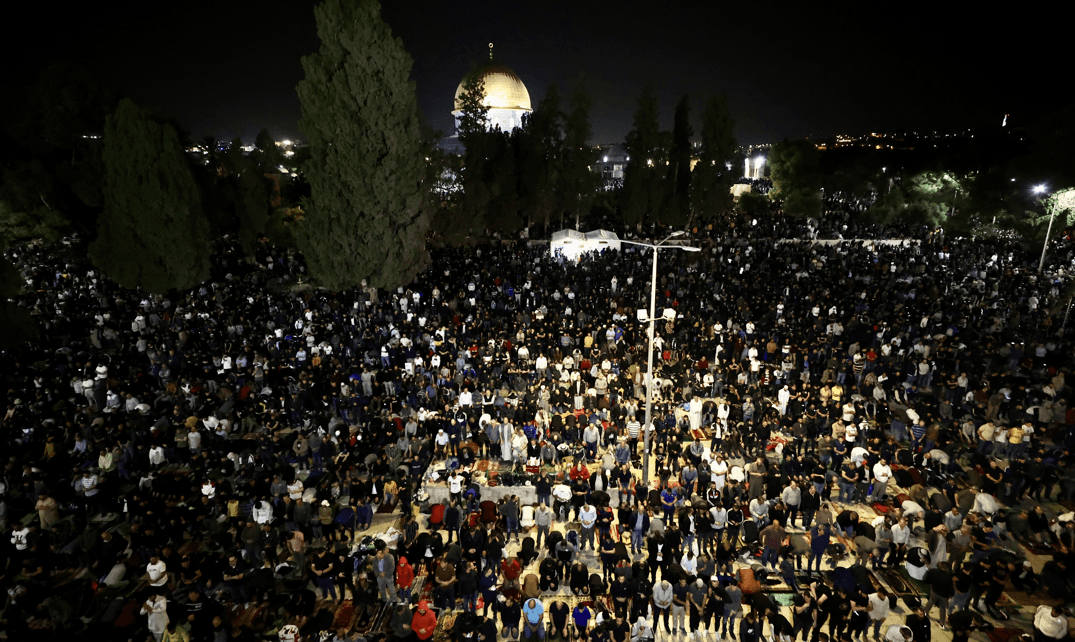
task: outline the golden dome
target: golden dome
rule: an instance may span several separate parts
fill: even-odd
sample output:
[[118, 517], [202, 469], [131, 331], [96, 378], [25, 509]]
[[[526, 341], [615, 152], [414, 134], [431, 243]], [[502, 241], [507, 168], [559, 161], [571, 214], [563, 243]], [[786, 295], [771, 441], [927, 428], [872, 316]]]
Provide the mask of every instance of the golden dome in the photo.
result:
[[[493, 109], [516, 109], [528, 111], [532, 111], [531, 103], [528, 91], [519, 77], [510, 69], [501, 65], [490, 65], [479, 70], [485, 86], [485, 97], [482, 103], [487, 107]], [[466, 78], [457, 87], [454, 98], [454, 111], [462, 111], [461, 98]]]

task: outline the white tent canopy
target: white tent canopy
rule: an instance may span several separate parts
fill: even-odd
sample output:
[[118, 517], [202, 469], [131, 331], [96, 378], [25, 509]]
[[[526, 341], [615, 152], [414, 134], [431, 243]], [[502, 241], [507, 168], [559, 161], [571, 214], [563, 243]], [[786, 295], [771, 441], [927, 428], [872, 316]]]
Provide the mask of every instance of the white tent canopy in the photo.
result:
[[595, 230], [586, 234], [586, 239], [592, 250], [599, 251], [605, 249], [610, 249], [621, 250], [621, 243], [616, 233], [605, 230]]
[[576, 260], [584, 253], [609, 249], [621, 250], [621, 244], [617, 235], [613, 232], [605, 230], [596, 230], [585, 234], [571, 229], [565, 229], [553, 233], [550, 243], [550, 252], [552, 256], [562, 256], [567, 259]]

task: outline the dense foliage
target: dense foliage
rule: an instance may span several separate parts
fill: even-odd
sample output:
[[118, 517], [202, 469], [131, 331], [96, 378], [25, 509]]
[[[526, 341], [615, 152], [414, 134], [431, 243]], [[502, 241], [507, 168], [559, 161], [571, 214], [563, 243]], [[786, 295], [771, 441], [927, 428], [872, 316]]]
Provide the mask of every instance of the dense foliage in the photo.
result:
[[365, 280], [376, 287], [394, 287], [408, 282], [425, 266], [425, 236], [430, 219], [422, 207], [424, 170], [414, 85], [409, 79], [412, 59], [381, 18], [378, 0], [350, 2], [328, 0], [314, 9], [322, 48], [316, 53], [303, 58], [304, 78], [297, 87], [303, 114], [299, 126], [308, 139], [310, 158], [305, 167], [312, 193], [305, 203], [306, 216], [294, 232], [300, 250], [304, 253], [311, 278], [319, 285], [336, 291], [354, 286]]

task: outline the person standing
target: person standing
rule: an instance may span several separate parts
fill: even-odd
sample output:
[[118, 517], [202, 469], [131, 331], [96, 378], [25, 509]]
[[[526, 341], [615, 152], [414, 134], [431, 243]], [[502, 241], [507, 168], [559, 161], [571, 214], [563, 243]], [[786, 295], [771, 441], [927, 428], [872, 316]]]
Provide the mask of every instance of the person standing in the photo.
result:
[[424, 600], [419, 602], [418, 607], [415, 612], [411, 624], [411, 628], [413, 632], [419, 640], [428, 640], [432, 637], [437, 625], [437, 621], [436, 614], [430, 609], [427, 601]]
[[[322, 599], [326, 599], [331, 594], [333, 601], [338, 600], [336, 589], [334, 582], [334, 561], [328, 554], [328, 547], [321, 549], [311, 563], [311, 571], [314, 576], [315, 584], [322, 594]], [[389, 575], [391, 575], [394, 568], [390, 567]]]
[[405, 604], [409, 604], [411, 599], [412, 588], [415, 578], [414, 569], [405, 556], [401, 555], [396, 565], [395, 578], [399, 601]]
[[946, 628], [946, 618], [950, 600], [955, 594], [955, 582], [949, 562], [942, 562], [936, 567], [928, 570], [923, 578], [925, 583], [931, 588], [929, 598], [924, 608], [924, 612], [928, 615], [934, 606], [938, 606], [940, 610], [938, 621], [942, 628]]
[[[867, 613], [869, 618], [869, 625], [873, 627], [873, 635], [875, 639], [880, 639], [880, 635], [881, 629], [890, 611], [890, 603], [888, 594], [882, 588], [878, 588], [875, 592], [870, 594], [868, 597]], [[865, 633], [863, 633], [861, 639], [865, 642]]]
[[373, 564], [373, 568], [380, 599], [387, 603], [393, 603], [398, 601], [396, 586], [396, 579], [395, 575], [396, 563], [394, 556], [383, 547], [376, 552]]
[[759, 457], [753, 462], [746, 465], [744, 471], [748, 477], [748, 493], [750, 499], [756, 499], [762, 497], [764, 491], [764, 487], [767, 471], [764, 457]]
[[687, 585], [687, 576], [681, 575], [677, 583], [673, 588], [672, 621], [672, 628], [684, 636], [687, 632], [686, 627], [686, 618], [689, 596], [689, 588]]
[[728, 585], [725, 589], [726, 597], [724, 605], [724, 610], [720, 627], [721, 632], [719, 637], [724, 638], [730, 633], [734, 639], [736, 620], [743, 611], [742, 604], [742, 591], [738, 586], [737, 580], [733, 578], [729, 581]]
[[542, 545], [542, 542], [547, 540], [549, 534], [554, 520], [554, 514], [547, 504], [543, 503], [539, 503], [534, 515], [535, 523], [537, 530], [536, 545], [539, 549]]
[[[791, 480], [788, 486], [784, 488], [781, 495], [781, 499], [787, 508], [787, 528], [792, 528], [802, 503], [802, 495], [801, 490], [797, 481]], [[806, 516], [804, 511], [803, 529], [808, 528], [805, 518]]]
[[885, 459], [881, 458], [873, 467], [873, 474], [874, 478], [872, 495], [868, 499], [869, 502], [883, 501], [887, 491], [887, 485], [893, 474], [891, 468]]
[[787, 540], [787, 534], [779, 520], [776, 520], [760, 532], [759, 537], [763, 545], [763, 551], [761, 559], [761, 564], [772, 567], [775, 572], [777, 568], [780, 550]]
[[147, 627], [157, 642], [161, 642], [160, 641], [169, 622], [167, 610], [167, 599], [158, 592], [150, 596], [141, 607], [140, 614], [147, 616]]
[[588, 543], [591, 550], [595, 550], [595, 528], [597, 520], [597, 513], [595, 508], [586, 500], [579, 511], [578, 516], [581, 526], [580, 552], [586, 549]]
[[666, 632], [669, 634], [673, 633], [669, 623], [669, 616], [670, 610], [673, 604], [673, 588], [670, 582], [663, 576], [661, 581], [653, 586], [653, 598], [654, 620], [653, 624], [655, 631], [659, 626], [660, 621], [663, 617]]

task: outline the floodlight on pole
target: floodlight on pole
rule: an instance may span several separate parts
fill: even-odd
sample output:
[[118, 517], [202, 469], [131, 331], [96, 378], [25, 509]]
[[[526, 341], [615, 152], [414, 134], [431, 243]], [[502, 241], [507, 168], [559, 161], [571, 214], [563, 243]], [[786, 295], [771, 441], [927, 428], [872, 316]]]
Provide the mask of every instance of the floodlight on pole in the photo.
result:
[[[646, 386], [645, 422], [643, 426], [643, 440], [644, 444], [642, 482], [648, 493], [649, 470], [650, 433], [652, 429], [653, 377], [653, 356], [655, 332], [656, 310], [656, 294], [657, 262], [659, 250], [673, 248], [690, 252], [699, 252], [700, 248], [691, 246], [675, 245], [664, 245], [670, 240], [685, 233], [681, 229], [673, 232], [658, 243], [649, 243], [621, 240], [622, 243], [650, 248], [653, 252], [649, 314], [642, 310], [638, 310], [638, 317], [640, 322], [648, 322], [647, 346], [648, 346]], [[675, 311], [669, 308], [662, 313], [662, 317], [668, 320], [673, 320], [676, 315]]]

